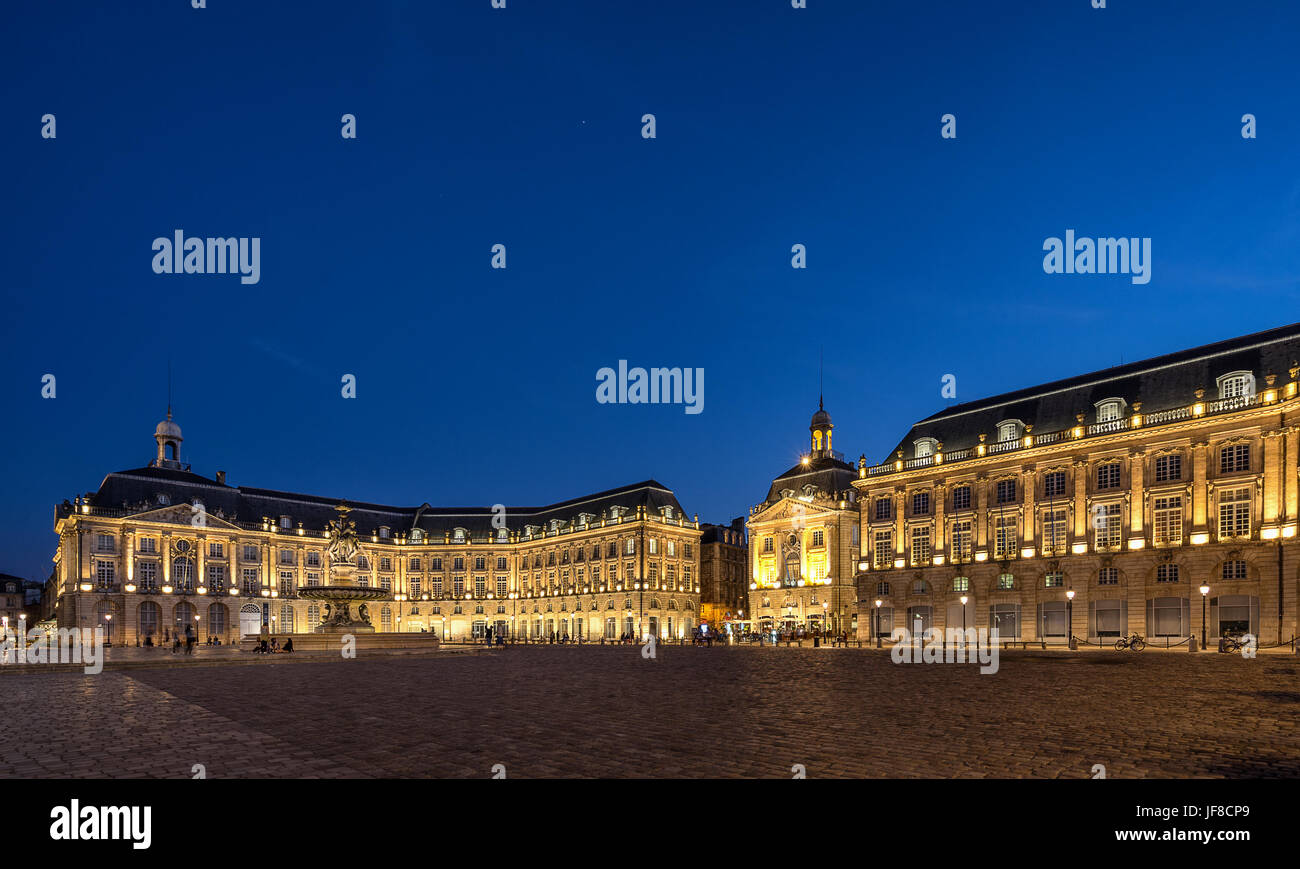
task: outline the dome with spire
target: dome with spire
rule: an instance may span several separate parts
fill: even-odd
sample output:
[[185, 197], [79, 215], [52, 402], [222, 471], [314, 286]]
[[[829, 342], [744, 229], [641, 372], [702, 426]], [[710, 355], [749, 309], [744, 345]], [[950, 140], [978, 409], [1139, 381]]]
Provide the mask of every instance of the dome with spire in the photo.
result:
[[158, 424], [155, 430], [155, 437], [182, 439], [181, 427], [173, 421], [171, 411], [169, 408], [166, 418]]

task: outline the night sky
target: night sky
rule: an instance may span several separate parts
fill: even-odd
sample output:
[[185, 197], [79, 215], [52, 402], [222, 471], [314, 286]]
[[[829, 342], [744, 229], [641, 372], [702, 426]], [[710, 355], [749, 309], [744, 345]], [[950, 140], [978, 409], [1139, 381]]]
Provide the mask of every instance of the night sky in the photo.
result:
[[[224, 468], [231, 483], [402, 505], [540, 504], [656, 477], [706, 522], [741, 516], [807, 445], [809, 416], [817, 409], [820, 352], [837, 449], [879, 462], [913, 421], [942, 409], [941, 377], [954, 373], [961, 401], [1296, 321], [1299, 268], [1297, 4], [1214, 0], [1111, 0], [1103, 11], [1083, 0], [905, 3], [817, 0], [796, 11], [787, 0], [536, 0], [429, 2], [218, 1], [66, 2], [6, 4], [0, 23], [5, 181], [0, 517], [0, 571], [43, 579], [51, 569], [53, 506], [153, 457], [152, 429], [167, 410], [169, 359], [185, 458], [204, 476]], [[1042, 242], [1072, 229], [1080, 235], [1152, 238], [1152, 281], [1136, 287], [1126, 275], [1045, 275]], [[180, 229], [188, 235], [261, 238], [261, 282], [245, 286], [236, 275], [155, 275], [151, 243]], [[681, 405], [598, 405], [596, 371], [619, 363], [705, 369], [704, 412], [687, 415]], [[807, 245], [807, 270], [790, 268], [793, 244]], [[1257, 116], [1258, 139], [1242, 139], [1242, 114]], [[943, 114], [957, 116], [957, 139], [940, 138]], [[357, 139], [340, 137], [342, 114], [356, 115]], [[496, 243], [507, 245], [507, 269], [489, 267]], [[358, 398], [342, 399], [340, 379], [355, 374]], [[656, 115], [657, 139], [641, 138], [644, 113]], [[57, 139], [41, 138], [44, 114], [56, 115]], [[44, 374], [56, 375], [57, 398], [41, 398]]]

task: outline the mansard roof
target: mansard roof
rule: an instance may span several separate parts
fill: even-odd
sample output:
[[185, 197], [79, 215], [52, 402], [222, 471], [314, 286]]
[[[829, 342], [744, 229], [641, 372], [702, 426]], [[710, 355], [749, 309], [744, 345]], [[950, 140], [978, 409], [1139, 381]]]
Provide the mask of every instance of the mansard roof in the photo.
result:
[[1096, 422], [1096, 404], [1108, 398], [1122, 398], [1129, 406], [1140, 400], [1144, 415], [1191, 404], [1196, 389], [1205, 388], [1207, 398], [1217, 398], [1216, 379], [1234, 371], [1252, 371], [1262, 390], [1265, 376], [1275, 374], [1282, 383], [1300, 358], [1300, 324], [1294, 324], [1022, 389], [950, 407], [914, 424], [906, 436], [883, 460], [892, 461], [900, 449], [906, 458], [913, 458], [915, 440], [931, 437], [943, 444], [944, 451], [964, 449], [979, 444], [979, 434], [987, 434], [989, 444], [997, 440], [997, 424], [1011, 419], [1034, 426], [1035, 434], [1066, 430], [1077, 424], [1076, 414], [1083, 413], [1086, 424]]
[[[114, 509], [157, 508], [160, 494], [171, 505], [201, 501], [205, 510], [234, 522], [258, 526], [264, 517], [289, 516], [292, 522], [314, 530], [322, 529], [337, 516], [335, 506], [346, 502], [360, 534], [368, 534], [385, 525], [395, 534], [418, 528], [436, 539], [459, 527], [478, 537], [492, 533], [495, 514], [492, 506], [454, 507], [433, 507], [426, 503], [416, 507], [395, 506], [241, 486], [236, 488], [188, 471], [148, 467], [109, 474], [90, 498], [91, 506]], [[655, 480], [648, 480], [548, 505], [519, 507], [505, 506], [504, 523], [509, 530], [520, 530], [526, 525], [548, 526], [553, 519], [565, 523], [576, 521], [582, 512], [599, 518], [613, 507], [623, 507], [633, 516], [640, 505], [658, 516], [665, 507], [672, 507], [674, 518], [686, 518], [672, 491]]]
[[823, 454], [811, 456], [807, 465], [800, 462], [773, 480], [764, 503], [771, 503], [781, 499], [783, 490], [793, 490], [797, 496], [802, 494], [805, 486], [812, 485], [815, 489], [832, 496], [841, 492], [853, 492], [852, 481], [857, 478], [853, 466], [835, 457]]

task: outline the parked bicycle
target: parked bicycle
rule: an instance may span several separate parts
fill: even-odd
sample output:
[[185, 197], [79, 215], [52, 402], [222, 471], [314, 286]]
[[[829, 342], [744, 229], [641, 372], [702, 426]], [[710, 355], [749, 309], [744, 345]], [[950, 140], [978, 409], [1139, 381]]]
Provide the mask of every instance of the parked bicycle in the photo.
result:
[[1127, 649], [1131, 649], [1136, 652], [1141, 651], [1145, 648], [1146, 644], [1145, 640], [1140, 634], [1134, 633], [1131, 637], [1117, 639], [1114, 645], [1115, 649], [1121, 651]]
[[1229, 653], [1240, 652], [1244, 644], [1242, 637], [1235, 637], [1230, 635], [1226, 635], [1220, 639], [1220, 647], [1219, 651]]

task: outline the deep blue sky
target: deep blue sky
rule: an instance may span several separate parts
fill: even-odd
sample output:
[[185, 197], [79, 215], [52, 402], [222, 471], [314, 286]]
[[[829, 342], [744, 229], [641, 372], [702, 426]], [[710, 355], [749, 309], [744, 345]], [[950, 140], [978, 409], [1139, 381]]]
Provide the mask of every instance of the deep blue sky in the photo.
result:
[[[488, 2], [285, 2], [234, 0], [119, 2], [7, 3], [0, 21], [0, 155], [6, 169], [0, 443], [0, 571], [42, 578], [50, 569], [52, 505], [153, 457], [152, 428], [165, 412], [169, 357], [187, 458], [201, 474], [226, 469], [233, 483], [400, 504], [546, 503], [655, 476], [707, 522], [743, 514], [805, 447], [824, 347], [826, 400], [841, 451], [879, 461], [912, 421], [941, 409], [940, 377], [956, 374], [960, 401], [1295, 321], [1300, 258], [1296, 3], [1118, 0], [1097, 11], [1085, 0], [906, 3], [816, 0], [797, 12], [784, 0], [514, 0], [498, 12]], [[1045, 276], [1041, 243], [1072, 228], [1080, 234], [1152, 237], [1153, 281], [1137, 288], [1124, 276]], [[196, 236], [261, 236], [262, 283], [244, 287], [235, 276], [155, 276], [150, 243], [179, 227]], [[633, 364], [705, 368], [705, 412], [693, 417], [677, 406], [597, 405], [595, 371], [622, 358]], [[809, 269], [790, 269], [790, 246], [808, 245]], [[490, 270], [490, 247], [507, 244], [509, 269]], [[958, 140], [941, 140], [939, 117], [957, 114]], [[358, 375], [359, 399], [339, 397], [342, 374]], [[1259, 139], [1240, 138], [1242, 113], [1258, 116]], [[357, 115], [358, 139], [341, 139], [339, 117]], [[644, 112], [657, 114], [658, 139], [639, 137]], [[40, 138], [40, 117], [56, 113], [58, 139]], [[44, 373], [57, 375], [58, 398], [39, 397]]]

